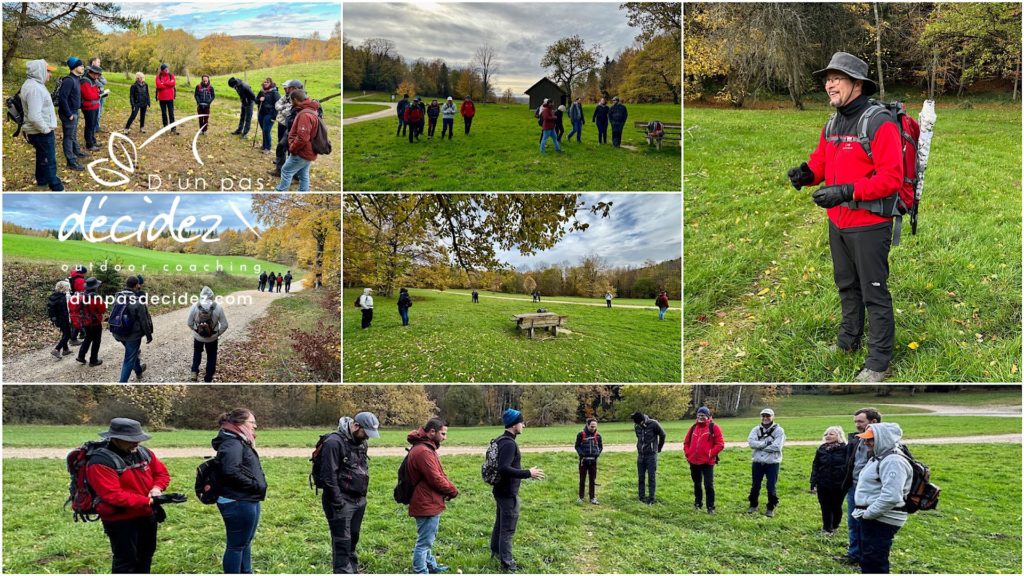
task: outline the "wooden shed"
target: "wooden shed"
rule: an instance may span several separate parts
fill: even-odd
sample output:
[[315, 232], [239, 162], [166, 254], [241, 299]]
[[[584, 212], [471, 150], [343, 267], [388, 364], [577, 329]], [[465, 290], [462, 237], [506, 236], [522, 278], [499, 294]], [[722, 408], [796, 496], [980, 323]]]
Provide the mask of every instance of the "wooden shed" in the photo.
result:
[[529, 106], [532, 111], [541, 106], [542, 102], [546, 98], [550, 100], [555, 108], [559, 105], [568, 105], [567, 99], [568, 95], [554, 82], [545, 76], [524, 92], [529, 96]]

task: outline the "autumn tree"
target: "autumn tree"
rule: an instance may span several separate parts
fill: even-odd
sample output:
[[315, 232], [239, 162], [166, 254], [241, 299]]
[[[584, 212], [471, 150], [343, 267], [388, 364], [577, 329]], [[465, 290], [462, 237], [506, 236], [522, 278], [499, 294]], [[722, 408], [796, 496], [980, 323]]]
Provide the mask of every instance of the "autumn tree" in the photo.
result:
[[314, 276], [313, 288], [318, 288], [323, 285], [325, 277], [331, 279], [331, 285], [337, 285], [336, 280], [340, 280], [339, 260], [340, 208], [340, 197], [334, 194], [259, 194], [253, 196], [252, 209], [259, 222], [269, 226], [288, 229], [293, 232], [283, 241], [291, 243], [296, 249], [301, 260], [310, 266]]
[[533, 277], [527, 274], [523, 282], [523, 288], [526, 294], [532, 294], [537, 287], [537, 283]]
[[475, 54], [474, 61], [475, 71], [480, 75], [482, 95], [482, 100], [486, 100], [492, 96], [493, 92], [492, 80], [497, 70], [497, 66], [495, 62], [495, 51], [491, 46], [486, 45], [477, 49]]
[[530, 425], [546, 427], [551, 425], [571, 422], [575, 420], [578, 405], [577, 392], [575, 386], [559, 385], [536, 385], [524, 387], [520, 402], [524, 416]]
[[453, 425], [468, 426], [476, 426], [481, 424], [486, 414], [485, 397], [484, 387], [477, 385], [453, 385], [448, 387], [445, 396], [445, 410], [442, 415]]
[[437, 407], [427, 396], [423, 385], [392, 386], [380, 385], [366, 385], [362, 386], [338, 386], [329, 389], [334, 398], [329, 401], [338, 414], [353, 416], [358, 412], [369, 411], [376, 415], [382, 425], [389, 426], [403, 425], [404, 426], [421, 425], [437, 413]]
[[667, 33], [675, 36], [677, 45], [681, 34], [682, 22], [682, 2], [629, 2], [620, 4], [619, 8], [627, 11], [629, 26], [640, 29], [638, 40], [645, 42], [662, 33]]
[[540, 64], [543, 68], [548, 68], [550, 76], [561, 85], [568, 95], [568, 99], [572, 101], [572, 90], [575, 78], [598, 66], [600, 56], [600, 46], [596, 44], [588, 48], [584, 40], [577, 35], [557, 40], [547, 47]]
[[187, 389], [186, 385], [137, 385], [122, 384], [110, 387], [110, 392], [113, 396], [145, 413], [151, 428], [158, 430], [164, 429], [168, 419], [172, 413], [176, 401], [182, 397]]
[[622, 400], [617, 404], [616, 415], [619, 419], [625, 419], [630, 414], [638, 411], [660, 420], [680, 420], [687, 413], [687, 409], [690, 404], [692, 385], [623, 385], [619, 392]]

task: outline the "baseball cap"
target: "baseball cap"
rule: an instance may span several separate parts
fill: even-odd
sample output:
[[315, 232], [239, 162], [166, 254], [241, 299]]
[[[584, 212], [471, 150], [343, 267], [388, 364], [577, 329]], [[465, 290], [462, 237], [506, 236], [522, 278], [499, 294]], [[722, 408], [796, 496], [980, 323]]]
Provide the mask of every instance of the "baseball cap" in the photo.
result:
[[380, 437], [379, 428], [379, 420], [373, 413], [367, 412], [360, 412], [354, 417], [354, 421], [362, 428], [366, 431], [367, 435], [372, 438], [376, 438]]

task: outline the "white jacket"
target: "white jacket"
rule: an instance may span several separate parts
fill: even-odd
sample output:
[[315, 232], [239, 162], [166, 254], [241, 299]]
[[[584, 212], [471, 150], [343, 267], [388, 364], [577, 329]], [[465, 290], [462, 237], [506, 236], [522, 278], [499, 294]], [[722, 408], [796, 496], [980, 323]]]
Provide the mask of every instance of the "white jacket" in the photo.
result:
[[48, 134], [56, 128], [57, 120], [51, 96], [45, 85], [47, 72], [45, 60], [33, 60], [26, 64], [27, 77], [20, 90], [20, 96], [24, 110], [24, 124], [23, 129], [26, 134]]
[[359, 297], [360, 308], [364, 310], [373, 309], [373, 298], [368, 294], [364, 294]]

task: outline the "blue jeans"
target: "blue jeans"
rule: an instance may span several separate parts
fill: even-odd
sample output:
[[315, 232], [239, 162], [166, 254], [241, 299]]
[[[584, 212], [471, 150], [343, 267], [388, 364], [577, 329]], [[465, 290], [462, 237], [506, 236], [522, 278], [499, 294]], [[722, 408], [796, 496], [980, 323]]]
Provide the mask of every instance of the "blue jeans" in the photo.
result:
[[767, 477], [767, 483], [768, 501], [767, 508], [772, 510], [778, 505], [778, 500], [776, 488], [780, 467], [780, 463], [768, 464], [752, 462], [752, 485], [749, 497], [750, 506], [755, 508], [757, 507], [762, 483], [764, 478]]
[[259, 123], [262, 134], [262, 150], [271, 150], [272, 136], [272, 132], [271, 132], [273, 125], [275, 119], [273, 115], [269, 114], [259, 117]]
[[430, 569], [437, 569], [438, 563], [432, 552], [432, 548], [439, 528], [440, 515], [425, 517], [415, 517], [417, 528], [417, 540], [413, 552], [412, 561], [414, 573], [423, 574], [428, 574]]
[[254, 538], [260, 515], [261, 502], [238, 501], [220, 497], [217, 502], [217, 506], [222, 516], [226, 531], [226, 546], [222, 563], [224, 573], [253, 573], [251, 558], [251, 545]]
[[79, 165], [77, 154], [82, 153], [77, 137], [77, 131], [79, 122], [80, 114], [76, 113], [71, 121], [61, 118], [62, 128], [62, 148], [69, 166]]
[[556, 150], [561, 151], [554, 129], [544, 130], [542, 136], [540, 146], [540, 152], [543, 153], [545, 152], [545, 148], [546, 142], [549, 137], [553, 140], [554, 146]]
[[668, 309], [669, 308], [659, 308], [659, 320], [664, 320], [665, 315]]
[[859, 560], [861, 556], [860, 527], [861, 521], [852, 515], [855, 508], [855, 503], [854, 496], [856, 488], [856, 483], [848, 491], [846, 496], [847, 508], [848, 536], [849, 543], [848, 544], [847, 556], [855, 560]]
[[311, 162], [302, 158], [298, 155], [292, 154], [287, 159], [281, 169], [281, 179], [275, 191], [288, 191], [291, 185], [292, 179], [297, 175], [299, 183], [298, 191], [309, 191], [309, 173]]
[[27, 135], [28, 140], [35, 149], [36, 154], [35, 161], [35, 177], [37, 185], [47, 185], [52, 191], [63, 191], [64, 187], [61, 181], [57, 176], [57, 172], [55, 152], [55, 134], [53, 130], [46, 134], [35, 134]]
[[96, 123], [98, 130], [100, 127], [100, 123], [104, 106], [105, 98], [100, 98], [98, 111], [97, 112], [97, 116]]
[[861, 552], [860, 565], [863, 574], [890, 574], [890, 565], [889, 556], [894, 538], [900, 527], [892, 525], [876, 520], [861, 519], [860, 524]]
[[399, 313], [402, 320], [403, 326], [408, 326], [409, 322], [408, 308], [400, 308]]
[[642, 501], [645, 496], [645, 474], [647, 480], [649, 499], [654, 501], [656, 493], [656, 477], [658, 458], [658, 454], [638, 455], [637, 465], [638, 477], [638, 489], [639, 497]]
[[123, 383], [127, 382], [133, 370], [141, 377], [142, 372], [140, 358], [140, 351], [142, 339], [138, 339], [122, 341], [125, 349], [125, 354], [121, 369], [119, 382]]
[[571, 120], [572, 126], [572, 130], [565, 139], [569, 140], [575, 133], [577, 140], [577, 142], [581, 142], [581, 138], [583, 123], [583, 119], [577, 120]]

